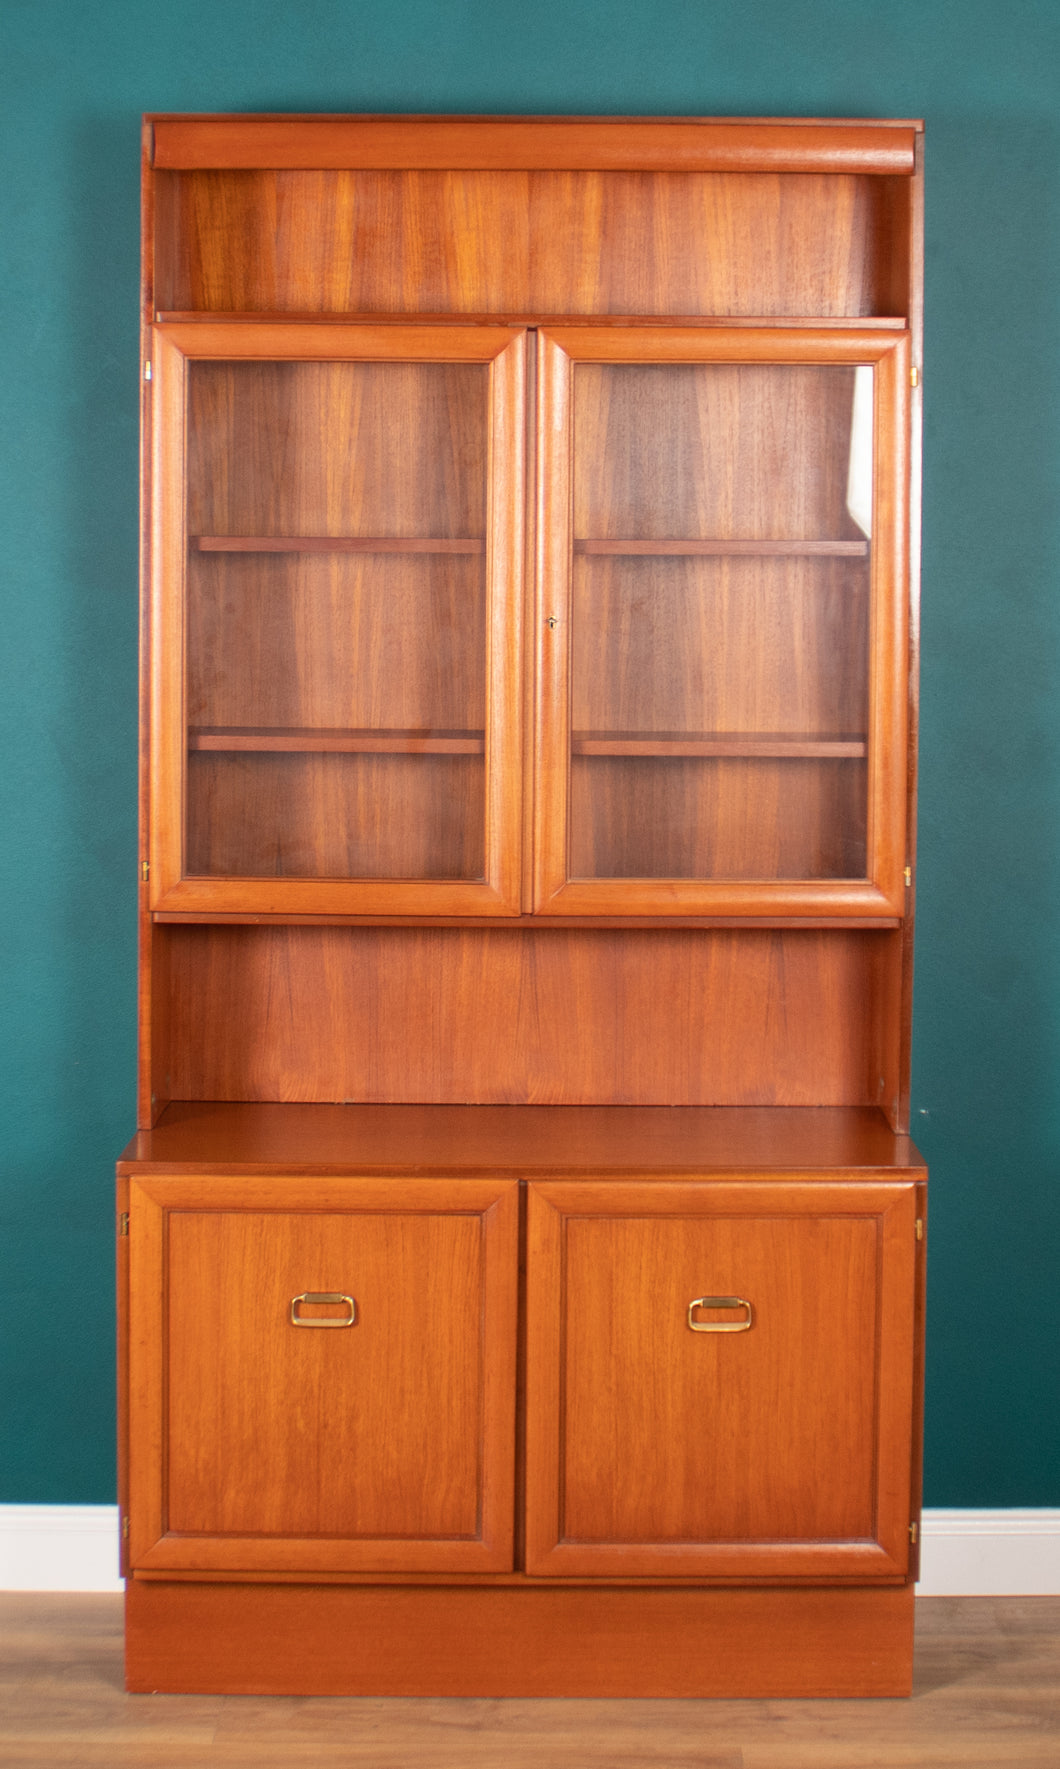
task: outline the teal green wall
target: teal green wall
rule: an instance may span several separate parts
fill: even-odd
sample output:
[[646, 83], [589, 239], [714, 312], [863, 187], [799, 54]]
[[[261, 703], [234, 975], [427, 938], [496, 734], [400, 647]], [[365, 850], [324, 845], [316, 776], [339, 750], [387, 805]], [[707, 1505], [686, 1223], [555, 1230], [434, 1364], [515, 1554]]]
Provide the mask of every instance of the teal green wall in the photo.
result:
[[1050, 0], [418, 0], [7, 0], [0, 23], [3, 476], [0, 480], [0, 927], [4, 948], [0, 1002], [0, 1501], [106, 1502], [113, 1497], [111, 1162], [132, 1127], [134, 1074], [135, 702], [138, 118], [141, 110], [367, 110], [919, 116], [928, 122], [926, 433], [921, 881], [915, 1041], [916, 1133], [933, 1166], [926, 1500], [940, 1506], [1060, 1505], [1058, 1222], [1060, 1218], [1060, 312], [1060, 6]]

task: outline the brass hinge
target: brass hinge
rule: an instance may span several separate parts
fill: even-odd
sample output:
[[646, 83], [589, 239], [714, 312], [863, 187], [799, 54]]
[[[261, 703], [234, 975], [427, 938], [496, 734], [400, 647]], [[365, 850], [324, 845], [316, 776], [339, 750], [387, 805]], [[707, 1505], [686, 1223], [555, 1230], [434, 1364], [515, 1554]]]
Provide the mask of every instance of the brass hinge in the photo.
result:
[[919, 385], [920, 377], [919, 367], [915, 365], [911, 367], [910, 376], [911, 387], [915, 388]]
[[149, 878], [149, 861], [144, 859], [141, 863], [141, 878], [145, 883]]
[[924, 1238], [924, 1219], [917, 1217], [915, 1225], [916, 1238], [918, 1242], [922, 1242]]
[[904, 880], [906, 888], [911, 888], [912, 880], [911, 866], [906, 866], [904, 870]]
[[909, 1535], [911, 1544], [915, 1546], [918, 1542], [919, 1536], [919, 1527], [918, 1522], [914, 1521], [909, 1524]]
[[119, 1216], [119, 1228], [118, 1232], [120, 1237], [127, 1237], [129, 1233], [129, 1216], [128, 1212], [122, 1212]]
[[144, 380], [149, 383], [152, 379], [152, 366], [150, 361], [146, 361], [144, 367]]
[[124, 1515], [122, 1521], [122, 1538], [127, 1541], [129, 1537], [129, 1529], [130, 1527], [128, 1515]]

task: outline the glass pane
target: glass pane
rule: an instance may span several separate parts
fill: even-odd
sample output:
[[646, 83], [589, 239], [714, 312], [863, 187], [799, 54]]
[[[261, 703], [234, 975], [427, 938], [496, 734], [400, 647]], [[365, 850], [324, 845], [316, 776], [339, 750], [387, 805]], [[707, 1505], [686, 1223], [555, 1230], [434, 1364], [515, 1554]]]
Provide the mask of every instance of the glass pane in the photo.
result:
[[186, 870], [191, 875], [317, 878], [481, 879], [485, 863], [485, 550], [488, 370], [481, 364], [197, 362], [190, 365], [188, 471], [187, 775]]
[[872, 489], [873, 369], [768, 364], [620, 365], [575, 366], [573, 615], [570, 876], [799, 881], [866, 876], [869, 613]]

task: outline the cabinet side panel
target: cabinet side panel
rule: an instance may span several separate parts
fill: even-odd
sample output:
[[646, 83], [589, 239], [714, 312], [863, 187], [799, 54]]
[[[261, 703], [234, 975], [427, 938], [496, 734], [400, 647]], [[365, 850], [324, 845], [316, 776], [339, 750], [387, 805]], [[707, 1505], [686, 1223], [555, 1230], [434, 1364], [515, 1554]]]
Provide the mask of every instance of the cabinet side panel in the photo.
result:
[[161, 311], [691, 315], [818, 316], [889, 314], [904, 281], [893, 263], [903, 201], [891, 187], [910, 180], [848, 174], [423, 170], [220, 170], [159, 173], [157, 304]]
[[172, 927], [168, 944], [172, 1056], [171, 1095], [184, 1099], [448, 1102], [488, 1104], [875, 1105], [869, 1081], [873, 1038], [873, 972], [880, 935], [866, 932], [598, 930], [333, 929]]
[[[899, 1131], [908, 1129], [910, 1112], [913, 961], [915, 923], [918, 775], [920, 616], [920, 563], [923, 394], [920, 385], [910, 395], [909, 523], [910, 535], [909, 580], [909, 660], [906, 815], [906, 860], [911, 872], [902, 935], [902, 978], [900, 1012], [901, 1049], [899, 1063], [897, 1099], [893, 1125]], [[913, 364], [919, 368], [923, 358], [924, 198], [924, 136], [916, 137], [916, 171], [907, 198], [910, 277], [909, 315]]]
[[873, 208], [875, 236], [868, 256], [876, 278], [871, 293], [873, 313], [912, 316], [915, 293], [914, 283], [916, 271], [911, 254], [911, 210], [915, 203], [915, 178], [880, 179]]
[[875, 1021], [875, 1041], [870, 1054], [870, 1089], [875, 1087], [875, 1099], [893, 1129], [899, 1131], [908, 1129], [902, 1120], [903, 1104], [907, 1108], [908, 1066], [908, 1027], [906, 1023], [903, 990], [906, 938], [904, 929], [881, 935], [878, 945], [875, 981], [876, 1010]]
[[[151, 1128], [170, 1102], [169, 1073], [170, 1030], [168, 1015], [170, 996], [168, 985], [168, 929], [155, 925], [145, 909], [140, 916], [139, 977], [139, 1050], [140, 1062], [138, 1127]], [[141, 884], [141, 891], [146, 892], [147, 884]]]

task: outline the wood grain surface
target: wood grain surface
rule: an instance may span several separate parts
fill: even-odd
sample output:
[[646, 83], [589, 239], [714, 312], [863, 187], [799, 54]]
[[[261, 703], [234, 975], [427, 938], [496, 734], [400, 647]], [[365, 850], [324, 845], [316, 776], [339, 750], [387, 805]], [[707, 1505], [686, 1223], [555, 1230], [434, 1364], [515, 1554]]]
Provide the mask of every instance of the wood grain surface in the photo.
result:
[[[329, 1188], [291, 1180], [255, 1188], [184, 1179], [137, 1180], [130, 1189], [131, 1564], [135, 1567], [261, 1570], [504, 1570], [511, 1566], [518, 1210], [515, 1182], [474, 1180], [458, 1185], [348, 1179]], [[352, 1296], [352, 1324], [322, 1329], [317, 1320], [346, 1318], [346, 1308], [299, 1306], [302, 1327], [294, 1325], [292, 1300], [306, 1293]]]
[[644, 1696], [842, 1694], [907, 1695], [912, 1681], [913, 1590], [643, 1590], [368, 1587], [173, 1583], [144, 1579], [129, 1582], [126, 1609], [126, 1675], [129, 1689], [284, 1694]]
[[[528, 1207], [527, 1568], [535, 1574], [585, 1574], [902, 1577], [908, 1564], [915, 1268], [915, 1185], [852, 1184], [831, 1189], [792, 1177], [747, 1188], [720, 1178], [703, 1185], [533, 1181]], [[689, 1331], [689, 1306], [703, 1295], [745, 1298], [751, 1326], [740, 1333]], [[699, 1321], [728, 1320], [731, 1311], [699, 1309]]]
[[908, 1170], [923, 1178], [923, 1160], [907, 1136], [894, 1136], [881, 1112], [867, 1108], [719, 1108], [539, 1107], [231, 1104], [186, 1101], [169, 1106], [154, 1129], [137, 1133], [119, 1164], [123, 1175], [141, 1163], [156, 1168], [304, 1172], [427, 1170], [437, 1174], [473, 1169], [530, 1173], [710, 1172], [716, 1170], [798, 1171], [815, 1168], [823, 1178], [830, 1172]]
[[745, 172], [817, 170], [912, 174], [916, 133], [922, 126], [911, 120], [882, 121], [677, 118], [494, 117], [484, 116], [429, 117], [240, 115], [162, 116], [148, 117], [155, 167], [294, 166], [341, 168], [350, 166], [415, 167], [604, 167], [614, 170], [660, 166], [687, 172], [718, 165]]
[[[894, 215], [910, 182], [908, 178], [765, 171], [754, 178], [733, 172], [409, 170], [251, 170], [156, 172], [155, 301], [158, 309], [239, 313], [553, 315], [897, 316], [907, 311], [908, 292], [894, 266]], [[726, 241], [725, 251], [701, 251], [698, 240], [717, 237]]]
[[168, 997], [167, 1097], [193, 1100], [388, 1101], [530, 1105], [871, 1105], [879, 1098], [877, 956], [873, 942], [887, 936], [826, 931], [499, 930], [173, 926], [159, 955], [159, 985]]

